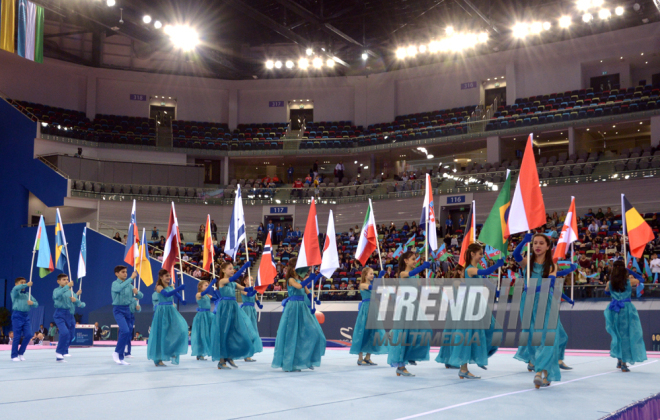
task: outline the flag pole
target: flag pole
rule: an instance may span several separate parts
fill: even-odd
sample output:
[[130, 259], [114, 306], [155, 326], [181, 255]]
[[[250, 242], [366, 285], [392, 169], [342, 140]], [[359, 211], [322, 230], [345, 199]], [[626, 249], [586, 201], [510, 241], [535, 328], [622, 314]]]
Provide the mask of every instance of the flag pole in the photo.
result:
[[[426, 221], [426, 225], [425, 246], [425, 261], [428, 262], [428, 249], [429, 227], [429, 223], [430, 203], [430, 199], [429, 202], [427, 206], [426, 207], [426, 216], [425, 214]], [[426, 277], [428, 280], [429, 276], [429, 269], [426, 270]], [[428, 181], [429, 177], [427, 173], [426, 181], [428, 184]], [[426, 188], [427, 188], [426, 194], [428, 194], [428, 190], [429, 186], [427, 184]]]
[[[32, 280], [33, 272], [35, 255], [36, 253], [36, 251], [33, 247], [33, 253], [31, 267], [30, 273], [30, 277], [29, 281], [31, 284]], [[29, 295], [28, 300], [31, 300], [31, 287], [33, 286], [29, 286]]]
[[[575, 278], [574, 280], [575, 275], [575, 271], [572, 271], [571, 274], [572, 279], [571, 288], [571, 300], [574, 300], [574, 284]], [[573, 264], [574, 262], [574, 242], [572, 242], [571, 245], [571, 259], [570, 264]]]
[[[376, 232], [376, 236], [377, 248], [378, 256], [379, 260], [380, 270], [383, 271], [383, 267], [381, 255], [380, 250], [380, 244], [377, 231]], [[373, 208], [371, 198], [369, 198], [369, 205], [372, 216], [373, 216]], [[374, 220], [375, 222], [375, 218], [374, 216]]]
[[[527, 247], [527, 251], [526, 256], [527, 254], [527, 260], [526, 279], [525, 283], [528, 287], [529, 285], [530, 274], [531, 252], [531, 245], [528, 241]], [[531, 233], [530, 229], [529, 231], [528, 229], [527, 233]]]

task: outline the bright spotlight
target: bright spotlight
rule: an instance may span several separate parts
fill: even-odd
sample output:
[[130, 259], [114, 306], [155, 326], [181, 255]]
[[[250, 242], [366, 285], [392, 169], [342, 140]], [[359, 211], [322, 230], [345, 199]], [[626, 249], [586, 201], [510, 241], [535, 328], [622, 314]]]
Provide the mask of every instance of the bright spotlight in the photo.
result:
[[604, 4], [604, 0], [592, 0], [592, 5], [595, 7], [599, 7], [603, 5]]
[[305, 70], [307, 69], [309, 65], [309, 61], [307, 59], [301, 58], [298, 63], [298, 67], [301, 69]]
[[162, 23], [160, 21], [156, 20], [154, 23], [155, 30], [156, 29], [160, 29], [162, 27]]
[[366, 61], [368, 58], [368, 54], [366, 53], [362, 53], [361, 58]]
[[414, 46], [409, 46], [406, 51], [408, 56], [413, 57], [417, 54], [417, 48]]
[[593, 19], [593, 16], [589, 13], [587, 13], [582, 16], [582, 18], [583, 22], [588, 23]]
[[513, 33], [514, 37], [519, 38], [524, 38], [528, 35], [529, 31], [529, 28], [527, 24], [521, 23], [517, 23], [513, 28]]
[[427, 49], [426, 45], [420, 45], [419, 48], [419, 52], [421, 53], [425, 53]]
[[440, 46], [439, 42], [435, 41], [431, 41], [429, 44], [429, 52], [434, 53], [438, 52], [440, 48]]
[[150, 23], [152, 19], [150, 15], [147, 15], [143, 16], [143, 21], [145, 24], [149, 24]]
[[312, 63], [314, 67], [318, 69], [322, 67], [323, 65], [322, 59], [319, 57], [317, 57], [313, 59]]
[[173, 26], [171, 25], [165, 25], [165, 27], [163, 29], [164, 33], [168, 35], [171, 35], [173, 31]]
[[282, 66], [282, 62], [278, 60], [274, 64], [275, 68], [280, 69]]
[[396, 50], [396, 57], [399, 59], [403, 59], [406, 57], [407, 53], [406, 54], [406, 49], [402, 47], [401, 47]]
[[326, 63], [327, 66], [332, 68], [333, 66], [334, 68], [335, 63], [336, 62], [332, 59], [328, 59]]
[[619, 16], [623, 15], [624, 11], [624, 8], [621, 6], [619, 6], [615, 8], [615, 13], [618, 17]]
[[489, 37], [488, 33], [484, 32], [483, 32], [478, 35], [478, 42], [483, 43], [487, 42], [489, 38]]
[[290, 60], [287, 60], [285, 64], [288, 69], [292, 69], [294, 67], [294, 63]]
[[267, 62], [266, 60], [266, 68], [269, 69], [273, 69], [274, 67], [274, 62], [272, 60], [268, 60]]
[[546, 21], [546, 22], [543, 23], [543, 29], [546, 30], [550, 30], [551, 28], [551, 23]]
[[178, 25], [176, 26], [169, 26], [169, 25], [165, 27], [165, 32], [169, 35], [171, 40], [175, 47], [188, 51], [192, 50], [199, 44], [199, 40], [197, 32], [193, 29], [187, 26]]
[[576, 4], [577, 9], [581, 11], [587, 11], [591, 6], [591, 0], [578, 0]]
[[106, 3], [108, 7], [112, 7], [115, 6], [116, 2], [115, 0], [107, 0], [107, 3]]
[[446, 34], [448, 35], [452, 35], [454, 33], [454, 29], [453, 26], [447, 26], [445, 29]]
[[567, 28], [571, 25], [572, 21], [571, 17], [569, 16], [562, 16], [559, 20], [559, 24], [560, 28]]
[[307, 48], [306, 51], [306, 55], [308, 55], [309, 56], [313, 54], [313, 52], [312, 48]]
[[611, 17], [611, 12], [607, 9], [601, 9], [598, 14], [599, 18], [603, 20], [605, 20]]
[[541, 32], [543, 28], [541, 22], [533, 22], [530, 26], [530, 33], [535, 34], [537, 34]]

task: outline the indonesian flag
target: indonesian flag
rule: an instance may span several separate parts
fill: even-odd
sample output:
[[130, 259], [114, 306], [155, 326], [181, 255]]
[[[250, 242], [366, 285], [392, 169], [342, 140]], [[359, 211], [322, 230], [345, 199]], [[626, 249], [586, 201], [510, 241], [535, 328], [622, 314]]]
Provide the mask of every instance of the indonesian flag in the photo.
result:
[[169, 219], [167, 235], [165, 246], [163, 253], [162, 268], [168, 270], [173, 275], [174, 266], [180, 254], [179, 246], [180, 242], [179, 229], [175, 211], [174, 203], [172, 202], [171, 212]]
[[421, 219], [420, 226], [425, 225], [428, 218], [428, 225], [426, 226], [426, 230], [428, 239], [428, 243], [431, 251], [436, 251], [438, 247], [437, 243], [436, 222], [432, 189], [432, 185], [430, 175], [426, 173], [426, 188]]
[[203, 247], [203, 270], [209, 271], [212, 263], [214, 259], [214, 248], [211, 233], [210, 219], [210, 215], [207, 214], [207, 220], [204, 238]]
[[270, 284], [273, 284], [277, 273], [276, 267], [272, 258], [272, 253], [271, 232], [269, 231], [264, 247], [263, 253], [262, 255], [255, 285], [255, 290], [260, 293], [263, 293]]
[[295, 269], [318, 265], [322, 262], [318, 239], [319, 233], [316, 208], [314, 198], [312, 198], [309, 212], [296, 265]]
[[378, 247], [378, 238], [376, 228], [376, 224], [373, 212], [371, 199], [369, 199], [369, 206], [364, 220], [363, 225], [357, 247], [355, 257], [364, 266], [370, 256]]
[[126, 244], [125, 249], [124, 262], [132, 266], [134, 266], [136, 260], [139, 256], [139, 251], [138, 247], [139, 241], [139, 236], [136, 219], [136, 200], [134, 200], [131, 215], [131, 220], [129, 224]]
[[565, 258], [569, 245], [577, 240], [578, 237], [577, 232], [577, 220], [575, 210], [575, 199], [572, 195], [571, 199], [571, 203], [563, 225], [560, 237], [553, 256], [553, 260], [556, 264], [559, 259]]
[[336, 269], [339, 268], [339, 263], [334, 222], [333, 213], [330, 209], [326, 237], [323, 249], [322, 261], [321, 263], [320, 272], [325, 278], [330, 278]]
[[475, 201], [473, 200], [467, 220], [460, 252], [458, 264], [465, 268], [467, 268], [468, 261], [465, 260], [465, 256], [468, 246], [476, 241], [476, 230]]
[[539, 182], [538, 174], [532, 146], [533, 134], [530, 133], [524, 154], [521, 167], [517, 181], [516, 187], [511, 204], [505, 238], [517, 233], [529, 231], [545, 224], [546, 220], [545, 216], [546, 212]]

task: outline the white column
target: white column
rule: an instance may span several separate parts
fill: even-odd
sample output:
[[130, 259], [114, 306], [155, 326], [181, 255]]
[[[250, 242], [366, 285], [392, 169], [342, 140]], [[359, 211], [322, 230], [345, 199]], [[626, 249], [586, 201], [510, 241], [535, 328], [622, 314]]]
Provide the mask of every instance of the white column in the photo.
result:
[[228, 185], [229, 183], [229, 160], [228, 156], [225, 156], [223, 160], [222, 167], [222, 179], [221, 181], [223, 185]]
[[660, 116], [654, 116], [652, 117], [651, 118], [651, 145], [652, 147], [656, 147], [660, 146]]
[[499, 163], [501, 160], [501, 140], [499, 136], [491, 136], [487, 138], [487, 163]]
[[569, 156], [576, 153], [575, 140], [575, 130], [572, 126], [568, 128], [568, 152]]

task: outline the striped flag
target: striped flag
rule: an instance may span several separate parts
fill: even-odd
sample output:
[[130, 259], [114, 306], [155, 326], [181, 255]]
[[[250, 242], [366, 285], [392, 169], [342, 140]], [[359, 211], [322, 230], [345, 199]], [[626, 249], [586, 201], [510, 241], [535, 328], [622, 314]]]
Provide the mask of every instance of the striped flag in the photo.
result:
[[136, 200], [133, 200], [133, 205], [131, 214], [131, 218], [128, 229], [126, 245], [125, 244], [124, 262], [134, 267], [135, 261], [138, 257], [139, 249], [138, 251], [139, 236], [136, 219]]
[[448, 259], [450, 255], [447, 251], [446, 249], [446, 245], [444, 242], [433, 255], [433, 259], [441, 261], [444, 261]]
[[240, 243], [245, 240], [246, 236], [245, 220], [242, 202], [242, 198], [240, 185], [237, 185], [237, 191], [234, 206], [224, 249], [225, 253], [235, 259]]
[[532, 145], [533, 135], [530, 134], [523, 157], [522, 163], [517, 181], [516, 187], [511, 204], [508, 221], [508, 231], [506, 237], [517, 233], [529, 231], [545, 224], [546, 222], [545, 216], [546, 212], [539, 181], [537, 169], [533, 153], [533, 149]]
[[140, 243], [138, 257], [136, 261], [136, 264], [135, 268], [139, 275], [142, 281], [147, 287], [153, 285], [153, 276], [151, 268], [151, 264], [149, 258], [148, 244], [146, 240], [146, 230], [144, 227], [142, 237]]
[[330, 210], [325, 242], [324, 245], [320, 272], [325, 278], [330, 278], [339, 266], [339, 259], [336, 241], [336, 237], [333, 214], [332, 210]]
[[167, 235], [166, 241], [163, 253], [162, 268], [168, 270], [174, 278], [174, 266], [179, 257], [180, 251], [180, 239], [178, 223], [175, 211], [174, 203], [172, 201], [171, 211], [169, 219]]
[[44, 8], [28, 0], [18, 0], [18, 16], [17, 39], [17, 54], [20, 56], [30, 60], [42, 63], [43, 59], [44, 14]]
[[654, 234], [651, 228], [642, 217], [639, 213], [626, 198], [624, 194], [621, 195], [622, 209], [622, 216], [623, 234], [627, 235], [630, 248], [630, 253], [637, 258], [641, 257], [648, 242], [651, 242], [654, 238]]
[[569, 245], [578, 239], [577, 228], [577, 219], [575, 209], [575, 197], [571, 196], [571, 203], [562, 228], [561, 234], [556, 248], [553, 255], [553, 261], [556, 263], [561, 258], [565, 258]]
[[274, 283], [274, 280], [277, 275], [276, 267], [272, 257], [272, 253], [271, 232], [269, 231], [265, 242], [255, 285], [255, 290], [260, 293], [263, 293], [269, 285]]
[[40, 218], [38, 229], [33, 250], [38, 251], [37, 266], [40, 270], [39, 271], [40, 277], [42, 278], [51, 273], [55, 269], [52, 258], [45, 224], [43, 214]]
[[646, 276], [650, 279], [652, 276], [652, 272], [649, 265], [648, 260], [645, 258], [643, 258], [644, 262], [644, 267], [643, 271]]
[[313, 266], [321, 264], [322, 260], [320, 251], [318, 238], [319, 234], [316, 207], [314, 198], [312, 197], [308, 216], [295, 269]]
[[78, 267], [77, 272], [77, 278], [80, 279], [86, 276], [86, 269], [87, 265], [86, 260], [87, 249], [86, 240], [86, 227], [84, 227], [82, 236], [81, 247], [79, 255]]
[[378, 237], [377, 235], [375, 218], [373, 212], [371, 199], [369, 199], [369, 203], [363, 224], [362, 230], [360, 236], [356, 250], [355, 258], [364, 266], [370, 256], [378, 247]]
[[[497, 250], [498, 256], [503, 253], [506, 256], [508, 252], [508, 239], [507, 226], [511, 200], [510, 196], [511, 182], [511, 178], [510, 171], [507, 171], [507, 177], [487, 218], [481, 230], [479, 237], [479, 241], [487, 244], [487, 250]], [[490, 254], [489, 258], [493, 258]]]
[[0, 0], [0, 49], [13, 53], [15, 52], [15, 37], [16, 5], [15, 0]]
[[[422, 213], [419, 226], [424, 227], [429, 234], [427, 239], [430, 247], [430, 250], [435, 251], [438, 247], [437, 243], [436, 222], [432, 189], [432, 185], [430, 176], [427, 172], [426, 177], [426, 185]], [[426, 226], [427, 216], [428, 218], [428, 226]]]
[[59, 207], [56, 211], [56, 217], [55, 238], [56, 242], [55, 253], [55, 265], [57, 269], [63, 271], [66, 261], [67, 261], [66, 240], [63, 228], [63, 224], [61, 218]]
[[207, 214], [207, 220], [204, 238], [203, 247], [203, 270], [209, 271], [211, 267], [212, 263], [214, 259], [214, 247], [212, 239], [211, 230], [211, 222], [210, 215]]
[[475, 202], [473, 199], [470, 209], [466, 222], [466, 226], [462, 243], [458, 264], [465, 268], [467, 267], [467, 263], [465, 259], [465, 254], [469, 245], [475, 242], [476, 240]]

